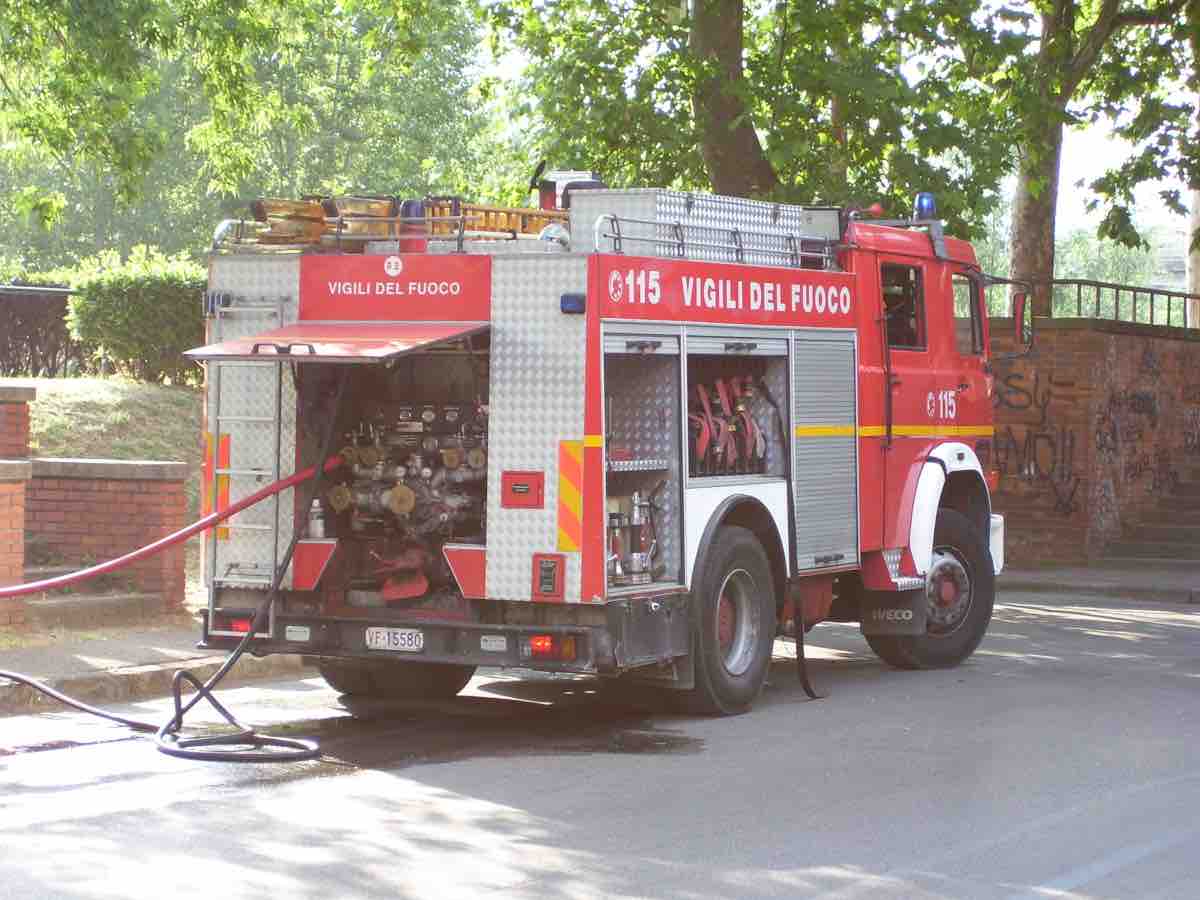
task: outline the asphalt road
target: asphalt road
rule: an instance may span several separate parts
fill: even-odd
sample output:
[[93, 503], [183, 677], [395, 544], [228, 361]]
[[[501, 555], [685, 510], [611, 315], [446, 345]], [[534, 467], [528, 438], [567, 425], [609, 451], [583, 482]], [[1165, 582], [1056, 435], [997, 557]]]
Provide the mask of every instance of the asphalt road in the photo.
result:
[[[521, 680], [486, 672], [456, 701], [424, 707], [366, 706], [356, 721], [319, 680], [241, 688], [223, 695], [244, 719], [320, 739], [325, 756], [308, 764], [255, 766], [185, 762], [157, 754], [147, 739], [71, 715], [0, 719], [0, 898], [168, 898], [536, 897], [572, 899], [621, 897], [1066, 898], [1200, 897], [1200, 610], [1194, 607], [1013, 593], [998, 609], [989, 637], [973, 659], [956, 670], [912, 673], [890, 670], [875, 660], [853, 626], [820, 626], [810, 637], [814, 678], [827, 699], [808, 702], [795, 681], [791, 643], [778, 641], [771, 683], [754, 712], [732, 719], [696, 719], [611, 705], [584, 679]], [[161, 703], [136, 706], [141, 715], [161, 719], [167, 707]]]

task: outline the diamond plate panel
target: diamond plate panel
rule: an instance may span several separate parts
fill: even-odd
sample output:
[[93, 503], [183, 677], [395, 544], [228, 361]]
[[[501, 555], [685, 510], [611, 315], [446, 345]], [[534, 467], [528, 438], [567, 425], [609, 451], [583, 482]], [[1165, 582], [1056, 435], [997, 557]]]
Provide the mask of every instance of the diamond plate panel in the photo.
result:
[[[793, 436], [793, 473], [795, 497], [797, 571], [858, 563], [856, 395], [856, 349], [854, 332], [816, 334], [799, 330], [794, 333], [793, 358], [792, 426], [808, 426], [814, 433]], [[842, 433], [820, 434], [821, 429]]]
[[[680, 480], [681, 476], [679, 358], [677, 350], [675, 355], [645, 356], [630, 354], [607, 354], [605, 362], [605, 392], [607, 408], [606, 427], [610, 443], [628, 446], [634, 459], [660, 460], [667, 463], [667, 470], [617, 472], [610, 468], [606, 476], [608, 496], [628, 498], [634, 490], [649, 492], [665, 477], [669, 482], [657, 501], [663, 510], [655, 516], [662, 561], [667, 566], [665, 578], [672, 580], [682, 577], [682, 531], [680, 505]], [[655, 335], [658, 340], [679, 342], [677, 338]]]
[[[532, 254], [495, 258], [492, 269], [492, 313], [489, 412], [489, 438], [487, 532], [487, 590], [489, 597], [507, 600], [530, 600], [531, 559], [534, 552], [557, 552], [558, 442], [584, 438], [585, 317], [559, 313], [559, 296], [564, 292], [586, 292], [586, 258], [576, 254], [543, 256]], [[546, 473], [543, 509], [508, 509], [500, 506], [500, 477], [504, 470], [532, 470]], [[566, 602], [579, 602], [581, 593], [580, 554], [568, 552], [565, 588]]]
[[[723, 196], [656, 189], [583, 191], [572, 194], [571, 223], [572, 249], [613, 253], [615, 242], [611, 237], [596, 240], [595, 225], [600, 216], [614, 215], [621, 219], [642, 219], [656, 224], [621, 223], [622, 251], [627, 254], [778, 266], [791, 264], [788, 235], [822, 240], [837, 238], [837, 212]], [[741, 234], [742, 246], [741, 260], [731, 232], [735, 229]], [[683, 225], [682, 246], [676, 224]]]
[[[280, 363], [208, 363], [206, 412], [209, 431], [229, 435], [229, 500], [231, 504], [295, 470], [296, 394], [290, 370]], [[210, 324], [209, 339], [214, 341], [251, 335], [297, 321], [299, 278], [299, 256], [218, 255], [211, 259], [209, 291], [228, 295], [228, 305], [223, 305]], [[293, 533], [292, 489], [246, 510], [228, 520], [227, 537], [218, 541], [214, 531], [207, 538], [205, 574], [210, 586], [215, 582], [266, 586]], [[283, 585], [289, 586], [290, 572]]]

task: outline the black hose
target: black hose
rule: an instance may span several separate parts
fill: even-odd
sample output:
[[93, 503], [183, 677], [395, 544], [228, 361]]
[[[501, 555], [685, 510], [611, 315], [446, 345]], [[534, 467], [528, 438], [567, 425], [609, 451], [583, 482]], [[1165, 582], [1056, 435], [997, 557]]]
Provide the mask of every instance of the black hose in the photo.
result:
[[[203, 683], [186, 669], [175, 672], [172, 684], [174, 714], [165, 724], [159, 725], [116, 715], [74, 699], [39, 681], [18, 673], [0, 669], [0, 677], [28, 686], [70, 707], [141, 732], [154, 733], [158, 750], [164, 754], [194, 760], [228, 762], [291, 762], [315, 759], [321, 751], [315, 741], [262, 735], [243, 725], [213, 696], [212, 691], [233, 667], [253, 641], [261, 623], [267, 620], [284, 575], [289, 567], [297, 544], [307, 529], [307, 516], [303, 516], [292, 536], [282, 561], [275, 571], [269, 590], [257, 611], [246, 634], [218, 669]], [[179, 733], [185, 715], [203, 699], [207, 700], [236, 732], [182, 738]], [[340, 372], [333, 408], [324, 437], [319, 460], [329, 459], [336, 433], [337, 413], [341, 408], [348, 379], [347, 369]], [[323, 465], [318, 465], [307, 500], [300, 508], [306, 511], [319, 492], [326, 473]], [[197, 691], [185, 704], [182, 697], [183, 683], [190, 684]]]
[[[794, 603], [794, 626], [797, 661], [797, 674], [803, 690], [811, 700], [823, 699], [823, 695], [817, 694], [808, 675], [804, 643], [805, 626], [802, 600]], [[772, 407], [780, 436], [785, 468], [785, 473], [791, 494], [793, 489], [792, 462], [784, 420], [780, 409], [763, 376], [759, 385], [765, 401]], [[789, 524], [789, 534], [795, 525]], [[794, 515], [790, 519], [794, 524]], [[793, 499], [798, 503], [798, 498]]]
[[[307, 531], [307, 516], [301, 516], [299, 527], [295, 528], [287, 549], [273, 576], [271, 585], [246, 634], [218, 670], [203, 683], [186, 670], [176, 671], [172, 685], [175, 714], [156, 731], [156, 741], [159, 751], [168, 755], [196, 760], [238, 762], [292, 762], [316, 758], [320, 751], [314, 741], [260, 735], [240, 723], [212, 694], [213, 689], [236, 663], [254, 640], [261, 623], [267, 620], [284, 575], [290, 565], [297, 543]], [[202, 699], [206, 699], [237, 732], [199, 737], [181, 737], [178, 733], [184, 717]], [[344, 367], [338, 377], [338, 386], [318, 459], [328, 459], [337, 431], [337, 422], [348, 380], [348, 372]], [[312, 481], [308, 497], [300, 509], [306, 512], [319, 493], [325, 472], [322, 465]], [[195, 688], [196, 692], [185, 705], [182, 700], [182, 688], [185, 681]], [[215, 747], [251, 749], [206, 749]], [[267, 747], [279, 749], [264, 752]]]

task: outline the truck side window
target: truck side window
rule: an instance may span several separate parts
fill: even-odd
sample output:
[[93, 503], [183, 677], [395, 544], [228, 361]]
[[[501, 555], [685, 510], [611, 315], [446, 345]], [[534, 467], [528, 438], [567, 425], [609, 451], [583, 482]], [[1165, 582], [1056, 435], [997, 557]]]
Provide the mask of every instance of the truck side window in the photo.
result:
[[925, 321], [921, 273], [920, 268], [886, 263], [881, 266], [881, 283], [887, 323], [888, 346], [904, 349], [923, 349], [925, 345]]
[[962, 274], [954, 274], [952, 279], [954, 299], [954, 329], [956, 348], [961, 356], [982, 354], [982, 333], [980, 317], [980, 289], [978, 283]]

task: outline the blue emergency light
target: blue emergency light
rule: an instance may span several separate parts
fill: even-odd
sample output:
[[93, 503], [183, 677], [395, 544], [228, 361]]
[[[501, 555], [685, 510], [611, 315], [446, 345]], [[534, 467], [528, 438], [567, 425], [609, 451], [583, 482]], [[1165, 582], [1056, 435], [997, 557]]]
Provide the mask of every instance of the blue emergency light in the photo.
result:
[[936, 218], [937, 214], [936, 203], [933, 193], [929, 192], [917, 192], [914, 203], [914, 220], [932, 220]]

